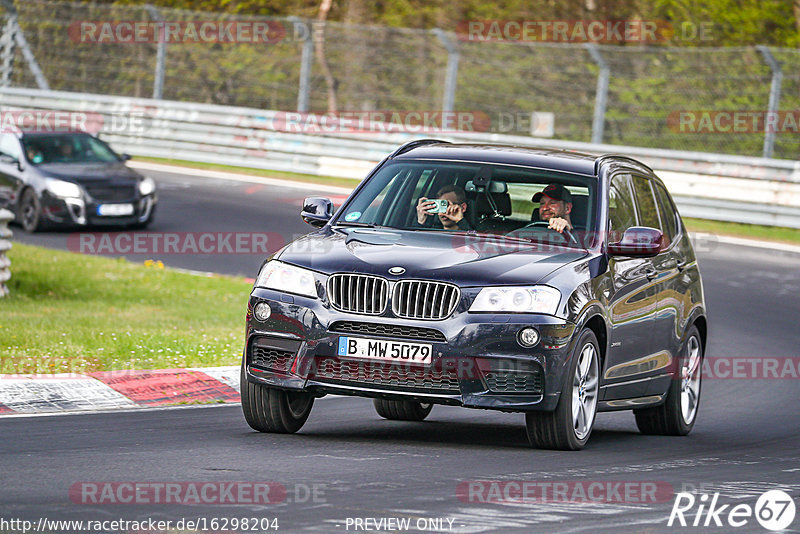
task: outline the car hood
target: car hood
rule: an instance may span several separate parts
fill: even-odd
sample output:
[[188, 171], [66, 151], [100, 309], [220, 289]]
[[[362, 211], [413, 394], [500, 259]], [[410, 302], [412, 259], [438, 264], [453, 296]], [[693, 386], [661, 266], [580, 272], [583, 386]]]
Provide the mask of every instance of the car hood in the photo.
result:
[[78, 183], [84, 185], [88, 185], [101, 181], [111, 180], [115, 182], [135, 182], [142, 178], [139, 174], [121, 163], [54, 163], [38, 165], [37, 169], [45, 176]]
[[512, 239], [485, 237], [458, 233], [407, 231], [387, 229], [352, 228], [336, 229], [325, 228], [296, 240], [281, 251], [277, 259], [326, 274], [338, 272], [357, 272], [395, 278], [388, 272], [393, 266], [406, 269], [401, 278], [417, 278], [450, 281], [463, 287], [505, 284], [511, 285], [535, 284], [560, 267], [580, 260], [588, 255], [588, 251], [543, 244], [531, 244]]

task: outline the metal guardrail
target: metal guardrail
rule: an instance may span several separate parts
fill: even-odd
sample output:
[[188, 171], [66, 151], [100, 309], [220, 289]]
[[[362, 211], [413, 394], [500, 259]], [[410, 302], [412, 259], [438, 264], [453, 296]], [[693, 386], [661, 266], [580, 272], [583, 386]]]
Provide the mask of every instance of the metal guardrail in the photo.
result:
[[6, 254], [12, 247], [10, 240], [12, 233], [7, 224], [14, 219], [13, 213], [7, 210], [0, 209], [0, 299], [9, 293], [6, 283], [11, 277], [10, 267], [11, 263]]
[[306, 133], [282, 127], [286, 112], [204, 104], [15, 88], [0, 88], [0, 109], [40, 109], [94, 113], [102, 117], [101, 136], [119, 151], [135, 155], [360, 179], [377, 163], [402, 143], [424, 137], [434, 137], [457, 142], [501, 143], [543, 148], [561, 148], [597, 153], [619, 153], [634, 157], [651, 166], [666, 183], [684, 216], [728, 221], [800, 228], [800, 162], [794, 161], [566, 141], [476, 132], [444, 133], [406, 133], [379, 131], [357, 133], [342, 131]]

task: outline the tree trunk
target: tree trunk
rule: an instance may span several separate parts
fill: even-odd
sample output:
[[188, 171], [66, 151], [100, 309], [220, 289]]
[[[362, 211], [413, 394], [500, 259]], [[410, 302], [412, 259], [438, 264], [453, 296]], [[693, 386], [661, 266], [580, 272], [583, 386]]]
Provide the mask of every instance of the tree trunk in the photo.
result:
[[317, 18], [320, 23], [319, 32], [313, 36], [315, 43], [315, 52], [316, 58], [320, 66], [326, 83], [328, 96], [328, 113], [337, 113], [337, 105], [335, 81], [332, 74], [325, 57], [324, 47], [325, 29], [325, 23], [333, 0], [322, 0]]

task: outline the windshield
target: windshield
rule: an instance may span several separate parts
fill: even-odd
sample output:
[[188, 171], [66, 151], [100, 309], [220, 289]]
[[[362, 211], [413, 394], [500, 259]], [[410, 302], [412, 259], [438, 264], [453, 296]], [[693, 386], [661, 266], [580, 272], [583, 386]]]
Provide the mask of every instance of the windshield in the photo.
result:
[[[338, 225], [378, 226], [410, 230], [440, 232], [466, 232], [484, 235], [503, 236], [531, 242], [543, 242], [581, 248], [588, 246], [594, 231], [597, 178], [522, 167], [488, 164], [428, 161], [389, 162], [348, 203], [336, 221]], [[551, 228], [551, 219], [564, 219], [568, 232], [560, 232]]]
[[70, 135], [52, 135], [23, 138], [23, 143], [27, 160], [34, 165], [54, 163], [110, 163], [119, 161], [117, 155], [103, 142], [89, 135]]

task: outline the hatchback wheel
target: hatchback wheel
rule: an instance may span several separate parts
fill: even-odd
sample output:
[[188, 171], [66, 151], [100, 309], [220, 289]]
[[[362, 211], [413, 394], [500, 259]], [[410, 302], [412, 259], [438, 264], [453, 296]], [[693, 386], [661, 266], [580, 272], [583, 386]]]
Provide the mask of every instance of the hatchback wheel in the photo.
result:
[[33, 233], [37, 231], [41, 228], [41, 206], [36, 194], [32, 189], [26, 189], [21, 199], [19, 211], [20, 222], [23, 228], [26, 232]]
[[637, 425], [640, 431], [645, 434], [666, 435], [688, 435], [692, 429], [698, 413], [701, 388], [702, 362], [704, 352], [700, 336], [696, 326], [691, 326], [677, 368], [678, 376], [674, 377], [671, 381], [664, 404], [657, 407], [638, 410], [634, 411]]
[[595, 419], [599, 389], [599, 346], [595, 335], [590, 329], [584, 329], [581, 333], [572, 355], [568, 374], [556, 410], [552, 412], [527, 412], [526, 417], [527, 434], [531, 445], [537, 448], [565, 450], [578, 450], [583, 448], [589, 439]]
[[432, 404], [427, 404], [411, 401], [399, 401], [379, 399], [374, 399], [373, 403], [376, 411], [381, 417], [391, 420], [416, 421], [421, 421], [425, 419], [431, 411], [433, 406]]
[[304, 425], [313, 407], [314, 397], [307, 393], [286, 391], [255, 383], [250, 383], [247, 379], [244, 364], [242, 367], [240, 384], [242, 408], [245, 419], [250, 427], [260, 432], [279, 433], [295, 433]]

